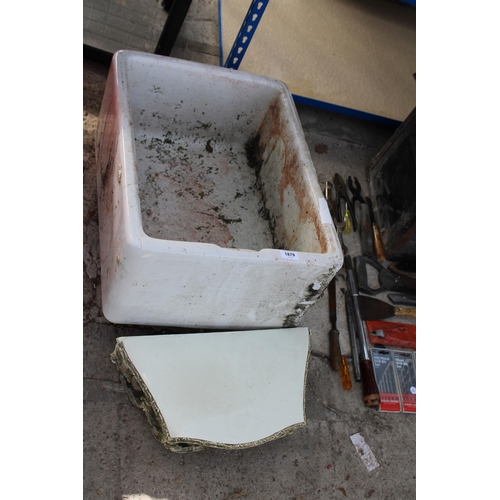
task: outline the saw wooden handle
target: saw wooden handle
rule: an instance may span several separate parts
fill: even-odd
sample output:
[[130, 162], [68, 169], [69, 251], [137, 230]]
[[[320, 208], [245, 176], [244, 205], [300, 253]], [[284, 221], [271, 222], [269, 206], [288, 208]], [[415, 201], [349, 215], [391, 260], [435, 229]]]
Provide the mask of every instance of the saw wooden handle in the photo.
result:
[[394, 310], [394, 315], [397, 316], [402, 316], [416, 318], [416, 308], [400, 307], [395, 307]]

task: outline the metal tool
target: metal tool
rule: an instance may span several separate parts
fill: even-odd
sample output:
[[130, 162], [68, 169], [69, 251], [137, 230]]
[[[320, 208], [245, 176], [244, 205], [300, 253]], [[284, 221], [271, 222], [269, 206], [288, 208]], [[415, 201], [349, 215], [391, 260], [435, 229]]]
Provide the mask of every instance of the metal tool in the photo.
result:
[[[376, 295], [384, 291], [415, 292], [415, 280], [395, 273], [391, 271], [370, 257], [364, 255], [353, 258], [360, 291], [369, 295]], [[367, 267], [371, 267], [377, 274], [379, 288], [372, 288], [369, 283]]]
[[336, 295], [336, 281], [337, 277], [333, 278], [328, 287], [330, 318], [332, 328], [329, 333], [330, 355], [330, 366], [335, 371], [340, 371], [341, 379], [344, 390], [350, 390], [352, 387], [349, 370], [346, 360], [346, 356], [342, 354], [339, 338], [340, 334], [336, 326], [337, 320]]
[[334, 223], [341, 246], [344, 255], [348, 253], [348, 248], [345, 244], [343, 240], [343, 234], [345, 225], [345, 221], [339, 222], [334, 219]]
[[351, 201], [353, 208], [353, 214], [355, 215], [354, 211], [355, 209], [355, 202], [358, 201], [362, 204], [366, 203], [364, 199], [361, 195], [361, 186], [357, 177], [354, 177], [354, 184], [351, 176], [349, 176], [348, 179], [347, 184], [353, 196], [352, 197]]
[[395, 346], [407, 348], [416, 349], [416, 325], [403, 323], [397, 323], [378, 320], [373, 321], [367, 321], [365, 322], [369, 336], [369, 340], [374, 344], [379, 343], [385, 346]]
[[358, 332], [358, 337], [360, 348], [360, 364], [363, 388], [363, 399], [366, 406], [371, 407], [378, 406], [380, 402], [380, 396], [374, 376], [372, 361], [371, 361], [365, 336], [363, 321], [360, 312], [358, 300], [359, 296], [358, 291], [355, 272], [353, 268], [350, 256], [345, 256], [344, 263], [346, 269], [348, 281], [348, 288], [352, 299], [354, 314]]
[[336, 274], [335, 276], [336, 280], [338, 278], [343, 278], [344, 282], [347, 282], [347, 276], [346, 271], [344, 266], [342, 266]]
[[407, 261], [393, 262], [387, 267], [394, 272], [403, 276], [406, 276], [411, 278], [416, 279], [416, 261], [412, 260], [405, 260]]
[[416, 297], [415, 295], [403, 294], [388, 294], [388, 298], [392, 301], [391, 302], [397, 305], [409, 306], [414, 307], [416, 306]]
[[369, 209], [366, 203], [359, 206], [360, 210], [358, 211], [359, 225], [359, 231], [362, 253], [364, 255], [375, 259], [374, 243], [373, 238], [373, 229], [370, 216]]
[[348, 253], [348, 248], [345, 244], [343, 240], [343, 230], [345, 226], [345, 222], [339, 218], [339, 213], [337, 209], [337, 206], [331, 195], [333, 186], [328, 180], [325, 184], [325, 198], [327, 201], [328, 205], [334, 224], [336, 228], [338, 238], [344, 255]]
[[339, 371], [341, 364], [341, 355], [339, 339], [340, 334], [336, 326], [337, 320], [336, 288], [336, 283], [337, 279], [342, 278], [346, 281], [346, 274], [343, 266], [337, 273], [328, 286], [329, 311], [329, 315], [331, 326], [332, 327], [329, 333], [330, 357], [330, 365], [334, 371]]
[[377, 261], [380, 263], [386, 261], [385, 254], [382, 239], [380, 234], [379, 229], [376, 223], [372, 204], [370, 198], [366, 197], [365, 199], [368, 206], [371, 220], [374, 238], [374, 247]]
[[329, 309], [329, 314], [331, 326], [331, 330], [329, 331], [330, 363], [332, 370], [336, 371], [340, 370], [341, 358], [339, 340], [339, 332], [336, 326], [337, 319], [336, 298], [336, 278], [333, 278], [328, 287]]
[[383, 301], [366, 296], [359, 296], [357, 301], [361, 317], [364, 321], [373, 320], [379, 320], [395, 316], [402, 316], [416, 318], [416, 308], [392, 306]]
[[340, 371], [341, 379], [344, 390], [350, 390], [352, 387], [351, 376], [350, 378], [349, 368], [346, 360], [346, 356], [343, 354], [339, 343], [340, 354], [341, 358]]
[[346, 205], [346, 209], [345, 211], [349, 213], [349, 216], [352, 221], [352, 226], [354, 231], [357, 231], [358, 224], [354, 212], [354, 208], [348, 195], [346, 186], [344, 181], [340, 175], [337, 172], [334, 177], [333, 183], [336, 191], [336, 195], [335, 210], [339, 215], [341, 220], [343, 220], [342, 213], [341, 200], [344, 200]]
[[351, 221], [352, 219], [351, 214], [346, 204], [344, 211], [344, 221], [345, 225], [343, 230], [346, 235], [347, 233], [347, 235], [351, 233]]
[[333, 218], [333, 212], [332, 214], [333, 207], [333, 203], [330, 194], [333, 187], [332, 183], [326, 180], [325, 185], [325, 190], [324, 194], [327, 201], [328, 206], [332, 216]]
[[349, 335], [351, 349], [351, 353], [353, 366], [354, 377], [357, 382], [361, 381], [361, 377], [358, 342], [357, 337], [356, 323], [354, 317], [354, 312], [351, 298], [345, 289], [341, 289], [344, 295], [345, 306]]

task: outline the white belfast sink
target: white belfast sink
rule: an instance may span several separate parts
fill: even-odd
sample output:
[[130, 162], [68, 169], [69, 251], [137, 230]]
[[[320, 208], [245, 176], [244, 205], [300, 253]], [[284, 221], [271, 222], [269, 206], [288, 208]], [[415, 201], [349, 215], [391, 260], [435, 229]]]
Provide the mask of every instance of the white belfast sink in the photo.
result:
[[137, 52], [122, 51], [115, 54], [109, 73], [100, 115], [96, 147], [103, 313], [113, 323], [225, 329], [277, 328], [297, 326], [306, 310], [314, 303], [340, 268], [343, 260], [338, 239], [322, 193], [292, 98], [285, 85], [276, 80], [218, 67]]

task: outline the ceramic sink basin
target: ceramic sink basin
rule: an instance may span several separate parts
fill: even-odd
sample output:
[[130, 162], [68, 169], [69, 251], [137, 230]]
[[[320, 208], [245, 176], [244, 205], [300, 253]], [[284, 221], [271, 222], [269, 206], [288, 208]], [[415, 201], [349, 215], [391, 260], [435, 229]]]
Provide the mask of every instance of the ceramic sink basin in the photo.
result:
[[96, 140], [96, 150], [103, 313], [109, 321], [116, 323], [226, 329], [276, 328], [297, 326], [306, 310], [316, 301], [341, 266], [343, 259], [338, 239], [322, 193], [291, 95], [283, 82], [233, 70], [143, 53], [121, 51], [114, 55], [103, 100]]

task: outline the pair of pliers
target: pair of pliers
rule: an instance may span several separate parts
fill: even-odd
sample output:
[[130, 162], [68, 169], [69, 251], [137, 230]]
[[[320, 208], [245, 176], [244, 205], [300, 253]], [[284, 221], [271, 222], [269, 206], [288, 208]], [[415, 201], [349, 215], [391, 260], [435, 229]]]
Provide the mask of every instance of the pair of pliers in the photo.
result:
[[348, 249], [343, 240], [342, 232], [346, 222], [339, 218], [338, 213], [336, 210], [336, 202], [331, 198], [333, 198], [331, 194], [332, 183], [327, 180], [325, 187], [325, 197], [327, 201], [331, 216], [335, 226], [341, 245], [344, 256], [348, 253]]
[[354, 209], [355, 205], [355, 202], [358, 201], [361, 203], [365, 203], [365, 199], [362, 197], [361, 192], [361, 186], [356, 176], [355, 178], [354, 176], [355, 186], [352, 180], [351, 175], [350, 177], [349, 175], [347, 184], [352, 194], [353, 195], [351, 201]]
[[334, 211], [338, 216], [340, 221], [342, 214], [341, 199], [344, 199], [348, 210], [349, 210], [352, 215], [352, 222], [353, 230], [356, 231], [358, 227], [354, 211], [353, 203], [351, 201], [347, 193], [347, 189], [345, 183], [340, 174], [336, 173], [334, 177], [333, 183], [337, 194], [334, 206]]

